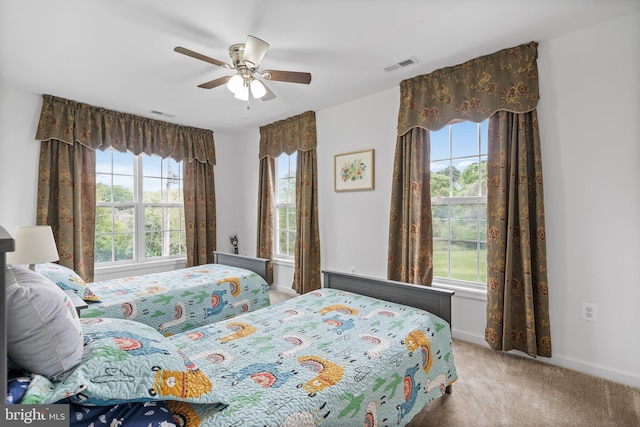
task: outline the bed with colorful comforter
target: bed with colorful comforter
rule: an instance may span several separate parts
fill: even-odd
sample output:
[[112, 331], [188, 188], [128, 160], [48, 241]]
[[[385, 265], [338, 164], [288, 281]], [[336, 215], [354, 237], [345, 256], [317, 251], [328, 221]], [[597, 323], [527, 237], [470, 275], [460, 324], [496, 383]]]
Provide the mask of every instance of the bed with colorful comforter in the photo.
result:
[[[87, 302], [88, 306], [79, 313], [82, 318], [104, 317], [129, 319], [148, 325], [165, 335], [173, 335], [203, 325], [230, 318], [243, 313], [270, 306], [269, 286], [262, 276], [249, 269], [226, 264], [209, 264], [157, 273], [86, 283], [70, 269], [53, 263], [38, 264], [36, 270], [65, 290], [71, 290]], [[225, 260], [233, 259], [227, 254]]]
[[[62, 381], [52, 382], [41, 376], [33, 376], [20, 403], [69, 403], [82, 422], [71, 425], [90, 425], [89, 413], [97, 408], [103, 423], [109, 408], [148, 408], [147, 412], [161, 415], [168, 410], [176, 424], [188, 426], [290, 426], [405, 425], [430, 401], [441, 396], [457, 378], [448, 321], [425, 310], [338, 289], [324, 288], [275, 305], [168, 337], [150, 327], [127, 319], [89, 318], [81, 319], [85, 344], [81, 363]], [[114, 419], [121, 425], [144, 425], [123, 417]]]

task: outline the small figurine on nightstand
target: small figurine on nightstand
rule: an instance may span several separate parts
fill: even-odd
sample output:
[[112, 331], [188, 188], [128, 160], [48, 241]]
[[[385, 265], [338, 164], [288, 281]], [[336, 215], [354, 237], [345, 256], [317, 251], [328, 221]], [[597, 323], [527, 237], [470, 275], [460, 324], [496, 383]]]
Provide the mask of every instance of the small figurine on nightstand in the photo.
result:
[[234, 254], [238, 254], [238, 240], [237, 235], [232, 235], [234, 236], [230, 236], [230, 241], [233, 248], [233, 252]]

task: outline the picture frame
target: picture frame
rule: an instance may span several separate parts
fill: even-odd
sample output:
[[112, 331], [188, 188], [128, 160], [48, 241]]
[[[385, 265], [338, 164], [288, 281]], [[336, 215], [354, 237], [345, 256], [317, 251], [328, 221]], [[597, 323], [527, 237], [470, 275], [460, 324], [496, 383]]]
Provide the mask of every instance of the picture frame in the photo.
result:
[[374, 190], [374, 161], [374, 149], [338, 154], [334, 155], [334, 188], [336, 192], [349, 191]]

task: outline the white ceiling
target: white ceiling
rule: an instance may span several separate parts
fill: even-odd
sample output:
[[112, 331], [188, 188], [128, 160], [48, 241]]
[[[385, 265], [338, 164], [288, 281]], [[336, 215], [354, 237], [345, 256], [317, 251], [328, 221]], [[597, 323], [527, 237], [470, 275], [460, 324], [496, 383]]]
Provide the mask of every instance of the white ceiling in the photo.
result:
[[[538, 42], [640, 10], [640, 0], [321, 0], [314, 1], [290, 0], [1, 0], [0, 5], [0, 85], [37, 94], [46, 93], [107, 108], [230, 134], [244, 132], [308, 110], [317, 111], [397, 86], [401, 80], [534, 40]], [[270, 101], [253, 100], [245, 119], [244, 102], [235, 99], [225, 86], [207, 90], [196, 85], [234, 72], [174, 52], [173, 48], [179, 45], [229, 63], [228, 48], [233, 43], [244, 43], [249, 33], [271, 44], [260, 68], [310, 72], [313, 77], [310, 85], [276, 82], [267, 83], [278, 98]], [[391, 72], [385, 72], [384, 68], [410, 57], [416, 58], [419, 63]], [[173, 114], [174, 118], [152, 115], [151, 110]]]

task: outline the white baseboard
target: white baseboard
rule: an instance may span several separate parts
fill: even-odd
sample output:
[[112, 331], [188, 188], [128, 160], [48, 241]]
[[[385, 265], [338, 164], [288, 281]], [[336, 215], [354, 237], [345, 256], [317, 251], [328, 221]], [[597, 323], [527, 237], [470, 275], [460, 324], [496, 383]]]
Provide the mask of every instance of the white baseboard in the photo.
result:
[[[640, 376], [631, 372], [627, 372], [608, 366], [593, 363], [567, 356], [555, 354], [552, 358], [540, 357], [532, 360], [580, 372], [589, 375], [601, 378], [633, 387], [640, 388]], [[486, 348], [490, 348], [483, 335], [475, 334], [453, 328], [452, 333], [453, 338], [479, 345]], [[529, 357], [521, 352], [517, 351], [511, 353], [527, 357]]]
[[289, 294], [292, 296], [298, 296], [297, 292], [291, 288], [290, 287], [280, 286], [274, 284], [270, 286], [270, 289], [279, 291], [284, 293]]

